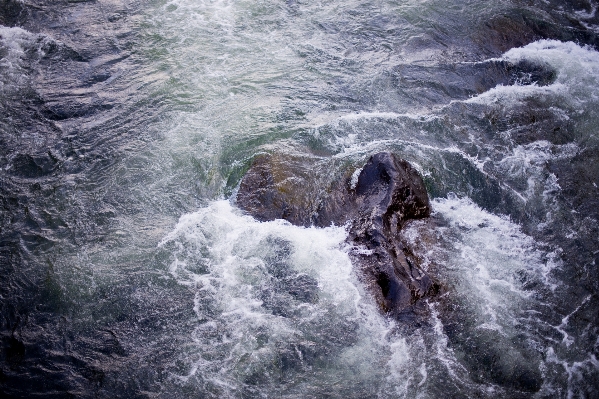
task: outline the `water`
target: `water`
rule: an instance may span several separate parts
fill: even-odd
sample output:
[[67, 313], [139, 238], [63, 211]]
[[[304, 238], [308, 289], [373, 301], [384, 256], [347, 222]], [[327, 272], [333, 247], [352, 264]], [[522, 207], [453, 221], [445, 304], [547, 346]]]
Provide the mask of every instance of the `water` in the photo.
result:
[[[0, 320], [3, 348], [0, 365], [0, 391], [7, 397], [171, 397], [404, 398], [475, 397], [593, 398], [599, 384], [598, 292], [599, 102], [598, 22], [595, 2], [361, 1], [314, 3], [298, 1], [116, 1], [86, 2], [0, 2], [0, 197], [2, 201], [0, 232]], [[422, 318], [401, 324], [382, 315], [351, 264], [345, 227], [300, 228], [281, 221], [260, 223], [241, 213], [233, 204], [236, 187], [255, 154], [271, 152], [312, 157], [323, 170], [361, 166], [375, 151], [392, 151], [409, 161], [421, 172], [432, 200], [432, 219], [408, 225], [401, 236], [427, 271], [441, 282], [443, 294], [426, 302]]]

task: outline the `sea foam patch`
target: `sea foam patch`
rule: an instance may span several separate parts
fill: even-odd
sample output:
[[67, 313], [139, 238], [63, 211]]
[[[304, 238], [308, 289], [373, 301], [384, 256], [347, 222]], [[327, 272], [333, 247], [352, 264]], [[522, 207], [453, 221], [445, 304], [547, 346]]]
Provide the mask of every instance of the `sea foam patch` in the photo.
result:
[[[446, 290], [437, 303], [432, 304], [432, 321], [434, 321], [438, 354], [435, 358], [445, 366], [452, 378], [472, 387], [476, 386], [486, 392], [489, 388], [500, 395], [506, 387], [535, 392], [545, 384], [542, 372], [546, 362], [540, 354], [547, 343], [543, 332], [553, 328], [540, 316], [547, 306], [543, 299], [559, 286], [553, 272], [561, 266], [556, 253], [549, 253], [505, 216], [491, 214], [468, 199], [449, 194], [447, 198], [437, 198], [432, 201], [433, 223], [415, 222], [402, 233], [419, 257], [424, 260], [425, 266], [439, 278]], [[480, 384], [482, 375], [496, 384]], [[494, 363], [487, 363], [489, 358], [495, 358]]]
[[[182, 216], [176, 228], [160, 242], [160, 249], [170, 253], [172, 260], [167, 272], [180, 283], [191, 288], [198, 325], [183, 356], [186, 368], [172, 375], [182, 384], [207, 384], [225, 397], [253, 389], [270, 393], [275, 386], [282, 391], [297, 389], [284, 384], [288, 380], [303, 386], [303, 393], [324, 394], [332, 390], [396, 392], [401, 383], [384, 379], [391, 369], [399, 376], [411, 373], [409, 348], [401, 338], [389, 334], [394, 324], [381, 316], [375, 304], [363, 291], [353, 272], [345, 241], [347, 233], [343, 227], [307, 228], [293, 226], [285, 221], [260, 222], [242, 214], [227, 201], [218, 201], [194, 213]], [[335, 388], [334, 381], [344, 381], [347, 386]], [[253, 383], [260, 379], [259, 388]]]
[[33, 57], [35, 62], [43, 53], [42, 48], [44, 43], [49, 40], [46, 36], [35, 34], [18, 27], [6, 27], [0, 26], [0, 91], [6, 93], [17, 89], [27, 82], [27, 58]]
[[582, 47], [572, 42], [562, 42], [554, 40], [540, 40], [519, 48], [511, 49], [496, 61], [506, 61], [516, 64], [524, 61], [546, 66], [554, 70], [556, 75], [554, 82], [545, 86], [534, 84], [524, 85], [518, 84], [506, 86], [500, 85], [465, 101], [466, 103], [483, 104], [495, 104], [499, 103], [506, 106], [513, 106], [530, 97], [549, 96], [555, 95], [562, 96], [573, 107], [578, 107], [589, 102], [597, 102], [599, 98], [593, 91], [599, 80], [599, 52], [587, 47]]
[[533, 292], [525, 287], [533, 279], [551, 287], [554, 283], [549, 276], [556, 264], [538, 249], [534, 239], [522, 232], [520, 226], [510, 221], [508, 217], [494, 215], [482, 209], [467, 198], [460, 199], [452, 195], [445, 199], [435, 199], [432, 203], [433, 211], [448, 222], [448, 227], [441, 228], [452, 243], [454, 251], [450, 256], [448, 267], [456, 279], [455, 284], [459, 286], [458, 290], [474, 296], [473, 303], [477, 303], [481, 314], [481, 328], [502, 329], [500, 320], [508, 324], [514, 322], [515, 311], [527, 309], [526, 302], [533, 300]]

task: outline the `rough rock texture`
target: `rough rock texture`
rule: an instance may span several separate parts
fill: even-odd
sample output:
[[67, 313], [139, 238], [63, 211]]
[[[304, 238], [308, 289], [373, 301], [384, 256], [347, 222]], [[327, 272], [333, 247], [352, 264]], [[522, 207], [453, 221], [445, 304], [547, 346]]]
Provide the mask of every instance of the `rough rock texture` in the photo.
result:
[[418, 299], [435, 294], [438, 290], [438, 284], [418, 266], [409, 249], [399, 242], [399, 234], [402, 227], [408, 220], [424, 218], [430, 215], [429, 199], [421, 177], [409, 163], [388, 152], [373, 155], [362, 169], [353, 185], [351, 172], [346, 173], [343, 178], [330, 182], [328, 187], [318, 187], [318, 174], [305, 159], [286, 159], [273, 155], [258, 156], [242, 180], [237, 197], [238, 206], [259, 220], [266, 221], [280, 218], [301, 226], [314, 225], [320, 227], [349, 224], [348, 240], [357, 249], [351, 254], [361, 271], [361, 276], [383, 311], [397, 318], [414, 305]]
[[304, 158], [274, 154], [256, 156], [251, 167], [242, 179], [237, 197], [237, 203], [239, 207], [245, 210], [255, 218], [261, 221], [268, 221], [278, 219], [285, 219], [295, 225], [306, 226], [314, 224], [313, 218], [318, 206], [318, 184], [316, 177], [313, 173], [313, 162]]

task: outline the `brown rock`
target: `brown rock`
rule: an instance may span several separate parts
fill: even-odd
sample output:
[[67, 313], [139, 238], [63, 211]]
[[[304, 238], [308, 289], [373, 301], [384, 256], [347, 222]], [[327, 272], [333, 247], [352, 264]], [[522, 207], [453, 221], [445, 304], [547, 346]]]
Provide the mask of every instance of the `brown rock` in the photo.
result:
[[277, 219], [285, 219], [295, 225], [306, 226], [311, 225], [312, 216], [316, 209], [317, 189], [311, 167], [313, 163], [308, 159], [289, 156], [265, 154], [256, 157], [251, 167], [242, 179], [236, 200], [238, 206], [260, 221], [269, 221]]

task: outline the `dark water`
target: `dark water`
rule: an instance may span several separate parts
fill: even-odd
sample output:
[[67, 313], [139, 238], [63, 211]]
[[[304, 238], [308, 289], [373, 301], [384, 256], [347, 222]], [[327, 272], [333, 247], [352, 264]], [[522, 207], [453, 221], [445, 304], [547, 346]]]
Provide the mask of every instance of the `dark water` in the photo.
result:
[[[592, 398], [599, 396], [598, 272], [599, 252], [599, 22], [594, 1], [327, 2], [277, 1], [0, 1], [0, 335], [0, 391], [3, 397], [289, 397], [403, 397], [407, 398], [480, 397]], [[444, 284], [446, 294], [426, 304], [428, 317], [403, 324], [382, 317], [351, 269], [343, 228], [303, 229], [280, 222], [259, 223], [241, 214], [229, 200], [254, 155], [266, 151], [310, 157], [323, 172], [362, 165], [372, 153], [390, 150], [413, 163], [423, 175], [435, 210], [431, 222], [412, 224], [402, 235], [426, 268]]]

